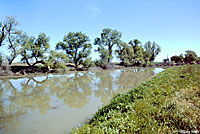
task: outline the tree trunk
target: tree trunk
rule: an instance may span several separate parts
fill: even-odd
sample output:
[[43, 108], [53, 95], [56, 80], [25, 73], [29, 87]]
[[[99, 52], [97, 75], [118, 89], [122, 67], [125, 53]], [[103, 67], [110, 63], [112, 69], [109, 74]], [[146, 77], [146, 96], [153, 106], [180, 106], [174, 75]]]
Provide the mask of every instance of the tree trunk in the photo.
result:
[[78, 66], [77, 62], [75, 62], [75, 70], [77, 70]]
[[10, 32], [9, 35], [8, 40], [10, 44], [10, 48], [13, 49], [14, 54], [12, 58], [9, 62], [9, 64], [10, 66], [15, 58], [16, 58], [17, 54], [17, 53], [13, 45], [11, 40], [10, 39]]
[[109, 53], [108, 64], [110, 64], [112, 55], [112, 49], [113, 48], [109, 47]]
[[25, 58], [26, 63], [30, 66], [32, 66], [29, 62], [27, 58]]
[[2, 28], [1, 32], [2, 34], [0, 40], [0, 46], [2, 46], [2, 43], [5, 37], [5, 32], [4, 31], [6, 26], [5, 24]]

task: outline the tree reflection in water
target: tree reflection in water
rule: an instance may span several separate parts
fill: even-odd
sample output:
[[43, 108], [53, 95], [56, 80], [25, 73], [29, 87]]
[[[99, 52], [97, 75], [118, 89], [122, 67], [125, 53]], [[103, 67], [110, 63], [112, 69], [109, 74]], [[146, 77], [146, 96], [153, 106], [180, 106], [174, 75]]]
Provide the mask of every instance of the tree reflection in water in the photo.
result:
[[95, 91], [95, 96], [101, 98], [101, 102], [104, 104], [108, 103], [116, 94], [125, 92], [130, 89], [131, 89], [136, 86], [142, 82], [146, 80], [150, 77], [154, 75], [154, 72], [152, 68], [146, 69], [141, 69], [137, 68], [139, 69], [129, 70], [119, 70], [108, 72], [104, 72], [96, 73], [96, 78], [98, 78], [100, 79], [97, 85], [99, 90]]
[[100, 79], [99, 80], [97, 83], [97, 89], [99, 89], [95, 91], [95, 95], [96, 97], [100, 97], [101, 98], [101, 102], [104, 104], [106, 104], [108, 101], [109, 103], [109, 101], [115, 93], [115, 90], [113, 88], [113, 79], [112, 72], [108, 71], [106, 72], [99, 72], [95, 74], [96, 78]]
[[149, 78], [154, 75], [154, 73], [153, 68], [143, 69], [137, 68], [139, 69], [131, 70], [121, 70], [121, 72], [119, 76], [115, 82], [116, 83], [114, 84], [118, 86], [118, 91], [122, 92], [126, 92], [128, 90], [126, 89], [131, 89], [136, 86], [145, 81]]
[[87, 104], [88, 104], [90, 100], [89, 97], [90, 96], [92, 95], [92, 89], [91, 84], [94, 79], [94, 75], [92, 73], [88, 73], [86, 72], [82, 73], [78, 72], [80, 73], [75, 73], [72, 75], [67, 77], [65, 76], [55, 77], [49, 80], [49, 82], [51, 93], [56, 94], [56, 95], [59, 99], [63, 99], [65, 104], [72, 108], [79, 108], [79, 109], [83, 107]]
[[18, 126], [19, 126], [22, 119], [21, 116], [24, 115], [30, 111], [37, 111], [41, 114], [46, 114], [51, 108], [51, 97], [56, 96], [59, 100], [65, 104], [70, 108], [76, 108], [80, 110], [92, 101], [93, 94], [96, 98], [100, 98], [102, 104], [105, 104], [109, 102], [113, 96], [119, 93], [124, 92], [134, 87], [145, 80], [154, 75], [153, 69], [137, 69], [133, 70], [119, 70], [96, 72], [79, 72], [70, 74], [58, 75], [52, 75], [48, 76], [24, 78], [14, 80], [12, 79], [4, 79], [0, 80], [0, 133], [2, 128], [5, 134], [7, 130], [11, 131], [15, 131]]
[[40, 82], [35, 80], [34, 78], [29, 78], [26, 82], [24, 81], [23, 80], [21, 84], [20, 82], [21, 88], [21, 90], [12, 83], [10, 79], [1, 80], [1, 84], [0, 101], [1, 105], [0, 106], [0, 120], [1, 125], [0, 127], [5, 129], [5, 128], [9, 127], [8, 129], [14, 131], [19, 124], [21, 118], [18, 118], [22, 115], [28, 112], [29, 109], [34, 110], [38, 109], [41, 114], [45, 114], [48, 110], [50, 108], [49, 104], [50, 100], [49, 96], [45, 93], [45, 89], [43, 83], [49, 78], [47, 77], [46, 79]]

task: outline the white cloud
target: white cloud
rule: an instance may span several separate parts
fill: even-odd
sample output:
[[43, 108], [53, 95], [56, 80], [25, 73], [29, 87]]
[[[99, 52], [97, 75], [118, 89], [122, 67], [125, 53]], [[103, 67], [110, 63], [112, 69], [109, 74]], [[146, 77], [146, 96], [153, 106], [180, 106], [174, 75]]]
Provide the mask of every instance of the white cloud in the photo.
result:
[[88, 11], [91, 17], [93, 18], [99, 15], [101, 12], [100, 8], [96, 6], [92, 5], [89, 6], [85, 8], [88, 10]]

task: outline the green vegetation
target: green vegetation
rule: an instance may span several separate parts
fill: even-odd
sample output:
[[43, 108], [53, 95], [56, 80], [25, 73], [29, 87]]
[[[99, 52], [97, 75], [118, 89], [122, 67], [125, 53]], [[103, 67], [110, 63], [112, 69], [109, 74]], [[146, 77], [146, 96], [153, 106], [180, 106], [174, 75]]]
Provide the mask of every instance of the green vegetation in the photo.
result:
[[115, 50], [116, 55], [117, 53], [117, 58], [120, 59], [122, 64], [124, 65], [128, 65], [134, 62], [135, 59], [132, 57], [136, 56], [134, 55], [134, 51], [132, 47], [125, 42], [123, 44], [122, 42], [119, 46], [118, 44], [118, 48], [119, 49]]
[[60, 52], [56, 52], [55, 50], [51, 50], [49, 56], [47, 56], [45, 62], [45, 66], [47, 66], [50, 70], [51, 68], [56, 69], [67, 69], [66, 64], [69, 60], [68, 56], [64, 53]]
[[[6, 46], [5, 52], [1, 54], [0, 61], [1, 63], [8, 63], [10, 66], [14, 60], [19, 56], [21, 58], [21, 62], [27, 63], [29, 71], [34, 68], [36, 69], [28, 72], [34, 72], [37, 70], [35, 65], [39, 63], [44, 65], [44, 68], [38, 68], [40, 72], [50, 71], [50, 69], [62, 69], [66, 70], [66, 63], [70, 63], [72, 70], [87, 70], [88, 68], [98, 66], [104, 68], [112, 68], [117, 65], [128, 66], [155, 66], [154, 61], [157, 55], [161, 52], [161, 48], [158, 44], [153, 41], [149, 41], [143, 44], [137, 39], [130, 40], [129, 43], [122, 41], [122, 33], [117, 30], [115, 30], [108, 28], [104, 28], [101, 33], [100, 37], [95, 38], [93, 45], [90, 41], [89, 37], [81, 32], [69, 32], [65, 37], [64, 35], [63, 41], [57, 43], [54, 51], [50, 46], [50, 38], [44, 33], [40, 33], [37, 37], [29, 36], [25, 33], [18, 29], [18, 23], [14, 17], [6, 17], [4, 21], [0, 21], [0, 46]], [[171, 63], [169, 58], [162, 60], [165, 62], [158, 65], [158, 66], [190, 64], [200, 64], [200, 59], [194, 51], [187, 50], [185, 56], [182, 55], [178, 56], [171, 56]], [[98, 47], [94, 51], [99, 53], [100, 58], [93, 62], [90, 56], [94, 44]], [[120, 64], [115, 64], [111, 62], [115, 54], [120, 61]], [[25, 72], [22, 68], [20, 72]], [[41, 69], [46, 69], [45, 71]]]
[[103, 64], [109, 64], [111, 61], [113, 57], [113, 47], [116, 45], [120, 45], [122, 41], [121, 42], [122, 33], [116, 30], [113, 30], [109, 28], [106, 28], [102, 30], [101, 36], [99, 39], [99, 37], [94, 40], [94, 45], [98, 45], [98, 49], [96, 51], [100, 52], [101, 64], [105, 65]]
[[191, 64], [200, 63], [200, 57], [197, 56], [196, 52], [195, 52], [191, 50], [188, 50], [184, 52], [186, 52], [185, 56], [182, 55], [184, 54], [180, 54], [180, 56], [174, 55], [176, 56], [173, 56], [170, 58], [172, 62], [174, 62], [178, 64], [183, 64], [183, 63], [187, 64]]
[[88, 36], [87, 36], [81, 32], [77, 32], [75, 33], [71, 32], [66, 36], [64, 36], [63, 42], [61, 42], [57, 43], [56, 48], [58, 50], [60, 49], [65, 51], [65, 52], [71, 61], [71, 62], [75, 64], [75, 69], [77, 69], [79, 65], [82, 65], [83, 63], [88, 57], [91, 53], [92, 45], [88, 42], [90, 41]]
[[[103, 29], [100, 37], [94, 38], [94, 45], [98, 45], [96, 51], [100, 53], [100, 59], [93, 61], [90, 56], [92, 48], [92, 44], [90, 42], [89, 37], [81, 32], [70, 32], [64, 37], [63, 41], [56, 44], [56, 50], [51, 50], [49, 42], [50, 42], [50, 38], [44, 33], [40, 33], [37, 37], [29, 36], [25, 33], [17, 29], [18, 23], [14, 17], [6, 17], [6, 19], [0, 22], [0, 46], [6, 45], [8, 52], [4, 53], [7, 57], [3, 62], [8, 62], [10, 66], [14, 60], [17, 56], [21, 56], [21, 61], [28, 64], [29, 67], [33, 68], [38, 63], [42, 64], [49, 69], [54, 68], [52, 69], [61, 68], [66, 68], [66, 62], [74, 63], [73, 64], [76, 71], [80, 67], [85, 70], [90, 67], [98, 66], [105, 67], [109, 66], [115, 54], [117, 55], [117, 58], [121, 60], [121, 64], [123, 65], [146, 66], [153, 62], [160, 51], [160, 47], [155, 42], [151, 43], [149, 40], [143, 47], [138, 39], [131, 40], [128, 44], [121, 40], [122, 34], [121, 32], [108, 28]], [[57, 52], [57, 50], [62, 50], [65, 52]]]
[[141, 42], [137, 39], [133, 39], [135, 40], [131, 40], [128, 44], [126, 43], [122, 43], [119, 45], [118, 46], [118, 50], [114, 51], [117, 53], [117, 57], [121, 60], [121, 64], [124, 65], [144, 66], [152, 64], [155, 59], [155, 58], [159, 53], [161, 50], [159, 45], [154, 42], [152, 44], [150, 41], [146, 42], [144, 46], [142, 46]]
[[155, 58], [159, 53], [160, 51], [161, 53], [161, 49], [159, 45], [154, 42], [153, 43], [149, 41], [145, 43], [144, 48], [144, 58], [147, 66], [149, 62], [152, 63], [155, 59]]
[[7, 18], [3, 21], [5, 22], [0, 22], [0, 29], [1, 27], [0, 36], [0, 46], [5, 45], [3, 41], [7, 39], [7, 45], [6, 43], [7, 48], [10, 52], [11, 53], [7, 58], [9, 65], [12, 64], [13, 60], [16, 58], [19, 53], [19, 44], [20, 46], [19, 42], [21, 34], [21, 30], [18, 30], [16, 27], [18, 26], [18, 22], [16, 21], [14, 17], [5, 17]]
[[186, 63], [193, 64], [197, 61], [199, 60], [197, 55], [196, 52], [189, 50], [187, 50], [185, 56], [184, 60], [185, 62]]
[[199, 110], [200, 101], [199, 97], [200, 93], [200, 65], [187, 65], [189, 66], [175, 67], [169, 68], [152, 78], [148, 81], [144, 82], [140, 85], [132, 90], [128, 92], [123, 94], [119, 94], [113, 98], [109, 104], [99, 109], [89, 123], [85, 124], [81, 127], [73, 130], [71, 133], [177, 133], [182, 130], [187, 131], [200, 131], [200, 108]]
[[[29, 37], [25, 34], [22, 36], [21, 45], [22, 45], [21, 48], [21, 54], [22, 58], [21, 61], [25, 61], [29, 66], [34, 66], [39, 63], [45, 64], [44, 60], [44, 56], [46, 52], [47, 54], [49, 47], [50, 49], [49, 41], [49, 37], [47, 37], [45, 33], [40, 33], [42, 34], [39, 34], [37, 39], [34, 37], [33, 36]], [[32, 64], [30, 62], [30, 60], [32, 61], [36, 61]]]
[[179, 56], [176, 55], [171, 57], [171, 61], [177, 63], [183, 63], [184, 62], [184, 58], [182, 54]]

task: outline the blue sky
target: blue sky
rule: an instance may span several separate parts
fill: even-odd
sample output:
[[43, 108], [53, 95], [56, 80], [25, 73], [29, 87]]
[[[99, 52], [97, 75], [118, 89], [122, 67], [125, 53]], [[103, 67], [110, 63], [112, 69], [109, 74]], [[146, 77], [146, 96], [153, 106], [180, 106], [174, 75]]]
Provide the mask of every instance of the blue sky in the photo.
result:
[[[157, 56], [156, 61], [160, 61], [168, 56], [183, 54], [187, 50], [193, 50], [200, 56], [200, 0], [1, 0], [0, 5], [0, 20], [4, 20], [6, 16], [14, 16], [19, 23], [19, 28], [21, 29], [30, 35], [36, 36], [42, 32], [46, 33], [50, 38], [51, 49], [54, 49], [57, 42], [62, 41], [63, 37], [71, 31], [73, 32], [77, 32], [81, 31], [89, 36], [92, 44], [94, 42], [94, 38], [99, 37], [102, 29], [107, 28], [115, 29], [123, 33], [122, 40], [127, 42], [136, 38], [140, 40], [143, 44], [148, 41], [154, 41], [161, 46], [161, 53]], [[93, 52], [92, 57], [97, 58], [97, 54]]]

